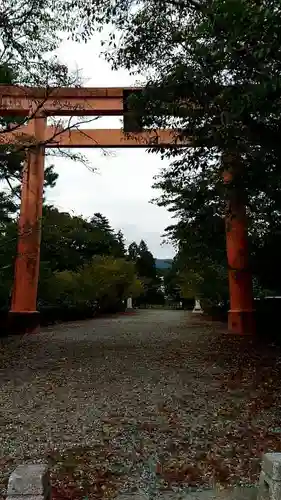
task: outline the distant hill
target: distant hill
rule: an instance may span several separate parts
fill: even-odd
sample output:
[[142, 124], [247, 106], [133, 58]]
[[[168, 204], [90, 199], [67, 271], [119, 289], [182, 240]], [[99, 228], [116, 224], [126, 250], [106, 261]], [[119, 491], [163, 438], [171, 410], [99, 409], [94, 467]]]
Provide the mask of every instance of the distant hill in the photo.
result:
[[171, 267], [173, 260], [174, 259], [157, 259], [156, 257], [155, 262], [155, 264], [157, 269], [169, 269]]

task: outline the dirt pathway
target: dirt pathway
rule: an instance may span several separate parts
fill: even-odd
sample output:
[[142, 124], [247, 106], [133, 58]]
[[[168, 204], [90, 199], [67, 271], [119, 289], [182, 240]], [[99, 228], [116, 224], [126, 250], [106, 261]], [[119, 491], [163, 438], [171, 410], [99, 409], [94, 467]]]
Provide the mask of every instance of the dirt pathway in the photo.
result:
[[58, 326], [47, 329], [39, 335], [11, 339], [3, 345], [0, 354], [1, 369], [0, 448], [0, 474], [3, 494], [9, 471], [24, 461], [49, 461], [52, 471], [55, 498], [108, 498], [123, 492], [142, 490], [150, 494], [163, 489], [231, 484], [251, 484], [257, 480], [262, 451], [281, 451], [280, 385], [281, 365], [280, 351], [276, 347], [255, 345], [251, 340], [226, 337], [210, 323], [200, 323], [191, 313], [175, 311], [143, 311], [134, 316], [123, 316]]

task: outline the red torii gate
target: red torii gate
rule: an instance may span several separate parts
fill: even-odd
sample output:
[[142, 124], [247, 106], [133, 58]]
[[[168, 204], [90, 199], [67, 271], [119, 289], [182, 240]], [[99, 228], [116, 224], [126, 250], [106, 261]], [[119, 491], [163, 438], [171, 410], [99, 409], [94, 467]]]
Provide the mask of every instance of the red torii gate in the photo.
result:
[[[182, 147], [192, 146], [192, 138], [180, 141], [173, 130], [140, 131], [137, 124], [127, 106], [127, 99], [130, 93], [142, 89], [122, 88], [61, 88], [55, 89], [31, 88], [12, 86], [0, 86], [0, 115], [30, 117], [26, 127], [19, 127], [11, 131], [0, 134], [0, 143], [5, 144], [18, 142], [28, 152], [23, 173], [18, 243], [10, 317], [12, 328], [23, 332], [32, 332], [38, 329], [39, 315], [36, 309], [40, 256], [41, 224], [44, 175], [44, 159], [45, 147], [74, 147], [78, 148], [89, 147]], [[226, 243], [229, 272], [230, 308], [228, 325], [231, 332], [239, 334], [252, 334], [255, 330], [252, 285], [252, 280], [249, 268], [246, 213], [244, 203], [232, 192], [232, 198], [229, 202], [231, 210], [226, 214]], [[64, 130], [53, 127], [47, 127], [47, 116], [119, 116], [124, 116], [124, 131], [133, 124], [132, 133], [127, 134], [119, 130], [112, 129]], [[230, 182], [231, 175], [229, 169], [224, 174], [224, 182]], [[232, 168], [234, 172], [237, 165], [233, 164]]]

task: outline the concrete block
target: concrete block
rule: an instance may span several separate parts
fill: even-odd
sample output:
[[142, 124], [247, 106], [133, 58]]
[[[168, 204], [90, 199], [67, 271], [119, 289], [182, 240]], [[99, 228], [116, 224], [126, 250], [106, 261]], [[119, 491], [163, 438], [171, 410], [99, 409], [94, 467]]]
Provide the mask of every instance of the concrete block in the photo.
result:
[[20, 465], [11, 473], [8, 484], [7, 493], [7, 500], [51, 500], [51, 489], [48, 469], [47, 465], [41, 464], [30, 464], [28, 465]]
[[258, 492], [258, 500], [281, 500], [281, 453], [268, 453], [263, 456], [262, 468], [260, 476]]
[[262, 467], [262, 471], [272, 479], [272, 480], [281, 481], [281, 453], [267, 453], [263, 455]]

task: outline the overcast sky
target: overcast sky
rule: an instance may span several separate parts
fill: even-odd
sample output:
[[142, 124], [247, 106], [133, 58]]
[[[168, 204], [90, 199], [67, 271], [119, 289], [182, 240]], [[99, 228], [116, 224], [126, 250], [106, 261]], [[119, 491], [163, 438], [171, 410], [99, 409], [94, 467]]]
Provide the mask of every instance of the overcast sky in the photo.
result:
[[[98, 149], [83, 149], [82, 153], [86, 155], [93, 167], [97, 168], [98, 173], [92, 173], [83, 165], [60, 158], [52, 160], [59, 175], [56, 187], [48, 192], [46, 200], [61, 209], [85, 216], [90, 216], [96, 212], [100, 212], [108, 218], [111, 224], [116, 230], [121, 229], [127, 242], [145, 240], [155, 257], [162, 258], [174, 257], [174, 250], [171, 245], [162, 245], [162, 235], [166, 226], [172, 222], [170, 214], [164, 209], [151, 204], [150, 200], [157, 195], [157, 191], [152, 189], [153, 177], [164, 167], [165, 163], [157, 154], [149, 153], [142, 149], [117, 149], [106, 156]], [[134, 85], [136, 78], [130, 76], [125, 70], [113, 72], [107, 62], [100, 55], [99, 38], [95, 38], [86, 45], [68, 41], [64, 41], [59, 51], [60, 59], [72, 69], [80, 68], [85, 86], [102, 87], [113, 87]], [[120, 117], [102, 117], [95, 122], [95, 128], [122, 128]]]

